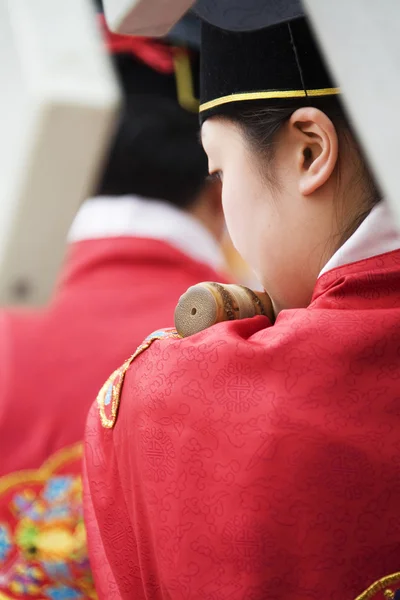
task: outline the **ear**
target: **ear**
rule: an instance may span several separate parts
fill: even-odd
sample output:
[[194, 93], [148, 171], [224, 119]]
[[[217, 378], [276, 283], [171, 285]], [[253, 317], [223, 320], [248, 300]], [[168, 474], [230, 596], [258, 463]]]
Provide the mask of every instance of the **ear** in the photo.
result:
[[312, 194], [324, 185], [332, 175], [338, 160], [338, 138], [336, 130], [332, 122], [324, 112], [312, 107], [305, 107], [297, 110], [292, 114], [289, 124], [297, 138], [298, 158], [298, 166], [300, 174], [299, 183], [299, 192], [306, 196]]

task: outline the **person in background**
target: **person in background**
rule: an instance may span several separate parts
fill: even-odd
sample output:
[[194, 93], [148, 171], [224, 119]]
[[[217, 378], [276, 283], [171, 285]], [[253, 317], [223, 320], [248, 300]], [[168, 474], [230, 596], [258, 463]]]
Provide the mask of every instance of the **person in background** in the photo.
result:
[[82, 517], [81, 463], [84, 426], [89, 407], [109, 372], [130, 355], [148, 331], [173, 322], [174, 308], [179, 297], [190, 286], [205, 279], [223, 279], [220, 269], [223, 264], [219, 243], [224, 227], [219, 184], [207, 180], [207, 160], [198, 138], [198, 116], [186, 109], [196, 109], [193, 84], [198, 56], [195, 50], [171, 45], [168, 41], [138, 40], [111, 35], [99, 16], [125, 97], [120, 122], [95, 195], [83, 205], [71, 229], [66, 260], [52, 302], [43, 309], [0, 311], [0, 598], [94, 598], [86, 547], [85, 530]]
[[[370, 172], [340, 100], [340, 92], [329, 75], [305, 17], [256, 31], [237, 33], [203, 23], [200, 119], [210, 172], [221, 181], [224, 212], [232, 241], [252, 268], [271, 298], [269, 315], [218, 324], [183, 340], [174, 330], [150, 336], [134, 355], [108, 379], [90, 413], [85, 437], [85, 497], [90, 547], [100, 599], [271, 600], [380, 600], [400, 597], [400, 476], [400, 234]], [[208, 10], [233, 19], [235, 13], [208, 2]], [[253, 4], [243, 1], [243, 20]]]

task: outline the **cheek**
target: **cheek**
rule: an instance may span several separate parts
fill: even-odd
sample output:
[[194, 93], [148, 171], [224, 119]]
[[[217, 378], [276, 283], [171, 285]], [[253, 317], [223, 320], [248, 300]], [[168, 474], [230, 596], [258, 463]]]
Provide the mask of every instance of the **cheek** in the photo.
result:
[[260, 212], [254, 187], [254, 183], [250, 177], [246, 176], [240, 168], [230, 174], [224, 173], [222, 197], [222, 202], [227, 226], [230, 236], [235, 247], [246, 261], [253, 265], [257, 252], [257, 237], [256, 232], [257, 216]]
[[246, 217], [247, 213], [245, 201], [245, 196], [242, 189], [240, 178], [231, 178], [224, 175], [224, 180], [222, 188], [222, 205], [229, 234], [236, 249], [243, 255], [247, 233], [247, 228]]
[[240, 193], [235, 187], [228, 184], [228, 179], [225, 178], [222, 190], [222, 204], [227, 227], [232, 240], [237, 249], [240, 250], [238, 247], [238, 238], [244, 233], [241, 230], [241, 222], [240, 215], [243, 210], [243, 206], [240, 200]]

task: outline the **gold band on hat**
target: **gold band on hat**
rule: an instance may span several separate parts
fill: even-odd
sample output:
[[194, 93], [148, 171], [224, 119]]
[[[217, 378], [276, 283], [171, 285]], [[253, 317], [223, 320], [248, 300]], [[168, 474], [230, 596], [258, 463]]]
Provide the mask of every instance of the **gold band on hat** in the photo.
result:
[[322, 89], [298, 90], [270, 91], [264, 91], [245, 93], [238, 93], [225, 96], [206, 102], [200, 105], [199, 111], [203, 112], [221, 105], [242, 101], [290, 98], [318, 97], [341, 94], [340, 88], [320, 88]]
[[189, 112], [198, 113], [199, 109], [199, 100], [195, 97], [194, 88], [194, 78], [189, 53], [185, 48], [174, 48], [173, 57], [177, 95], [178, 102], [181, 107]]

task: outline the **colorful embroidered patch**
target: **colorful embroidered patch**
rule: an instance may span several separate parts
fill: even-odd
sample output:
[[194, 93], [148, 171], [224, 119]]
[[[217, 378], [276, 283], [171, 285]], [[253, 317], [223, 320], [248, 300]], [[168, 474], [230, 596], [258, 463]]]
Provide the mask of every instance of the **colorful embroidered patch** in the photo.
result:
[[400, 571], [391, 575], [385, 577], [371, 585], [368, 589], [356, 598], [355, 600], [400, 600]]
[[104, 428], [113, 428], [116, 422], [122, 388], [126, 372], [135, 358], [152, 345], [153, 341], [165, 339], [180, 339], [179, 335], [175, 329], [171, 328], [168, 329], [158, 330], [148, 336], [135, 352], [123, 365], [113, 372], [102, 387], [97, 397], [97, 401], [101, 423]]
[[59, 452], [52, 457], [38, 470], [17, 472], [0, 478], [0, 600], [10, 600], [33, 597], [37, 600], [88, 600], [96, 597], [88, 559], [85, 528], [83, 518], [81, 468], [82, 458], [82, 445], [78, 444]]

